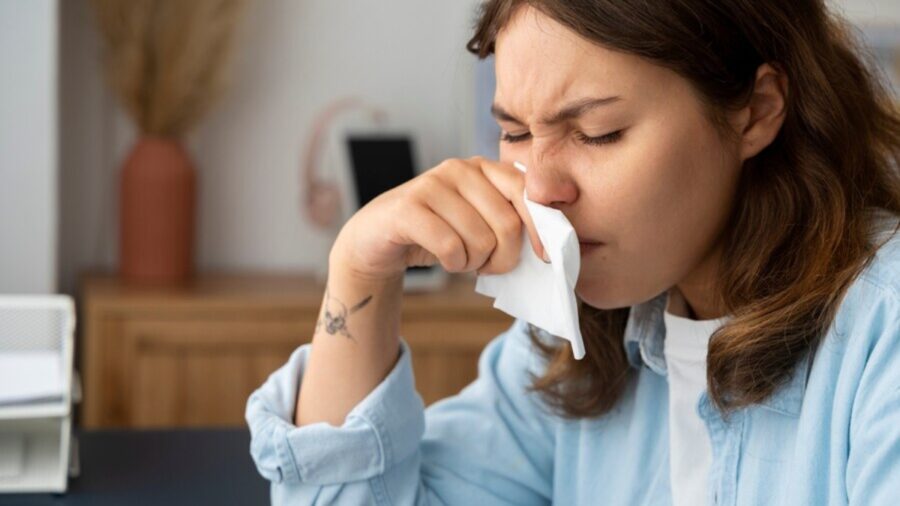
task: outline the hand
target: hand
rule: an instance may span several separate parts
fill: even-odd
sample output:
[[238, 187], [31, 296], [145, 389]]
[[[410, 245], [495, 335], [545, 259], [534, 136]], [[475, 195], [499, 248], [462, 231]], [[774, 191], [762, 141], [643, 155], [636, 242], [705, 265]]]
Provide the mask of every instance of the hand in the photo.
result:
[[532, 247], [539, 258], [544, 258], [544, 251], [523, 200], [524, 174], [510, 164], [475, 157], [468, 159], [450, 159], [409, 181], [378, 196], [352, 216], [340, 231], [331, 251], [331, 268], [349, 269], [353, 276], [371, 280], [382, 280], [401, 277], [408, 266], [427, 266], [439, 263], [449, 272], [466, 272], [476, 270], [482, 274], [497, 274], [510, 271], [517, 265], [521, 249], [522, 225], [526, 227]]

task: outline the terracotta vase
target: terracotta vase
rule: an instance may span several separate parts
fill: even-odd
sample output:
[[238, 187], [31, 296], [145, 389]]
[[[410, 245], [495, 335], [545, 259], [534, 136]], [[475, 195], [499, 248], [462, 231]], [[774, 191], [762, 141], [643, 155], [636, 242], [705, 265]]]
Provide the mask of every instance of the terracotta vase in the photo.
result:
[[180, 284], [186, 282], [193, 274], [196, 186], [196, 175], [190, 159], [182, 144], [176, 139], [144, 137], [137, 142], [122, 167], [120, 180], [119, 267], [120, 275], [125, 281], [147, 284]]

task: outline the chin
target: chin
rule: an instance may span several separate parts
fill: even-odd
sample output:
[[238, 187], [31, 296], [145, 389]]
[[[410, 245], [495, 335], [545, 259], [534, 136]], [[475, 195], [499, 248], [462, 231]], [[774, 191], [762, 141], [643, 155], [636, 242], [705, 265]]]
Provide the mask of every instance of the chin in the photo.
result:
[[605, 310], [614, 309], [620, 307], [625, 307], [622, 304], [620, 294], [616, 294], [615, 291], [610, 289], [608, 285], [599, 280], [588, 280], [580, 277], [575, 288], [575, 292], [578, 298], [582, 300], [585, 304], [598, 309]]
[[636, 292], [632, 286], [631, 289], [618, 286], [602, 279], [592, 278], [579, 278], [575, 288], [575, 292], [578, 298], [588, 305], [601, 310], [610, 310], [634, 306], [652, 299], [656, 294], [651, 292], [649, 295]]

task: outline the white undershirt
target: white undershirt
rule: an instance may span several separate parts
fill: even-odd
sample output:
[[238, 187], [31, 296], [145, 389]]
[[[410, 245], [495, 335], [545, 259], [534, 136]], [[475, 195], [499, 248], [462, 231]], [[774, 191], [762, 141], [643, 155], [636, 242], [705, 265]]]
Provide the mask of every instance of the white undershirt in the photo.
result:
[[699, 506], [707, 503], [708, 473], [713, 458], [707, 429], [697, 410], [700, 393], [706, 389], [706, 359], [709, 337], [727, 321], [727, 317], [707, 320], [693, 320], [682, 315], [688, 315], [687, 306], [676, 287], [669, 291], [664, 319], [666, 330], [664, 345], [669, 394], [670, 476], [673, 506]]

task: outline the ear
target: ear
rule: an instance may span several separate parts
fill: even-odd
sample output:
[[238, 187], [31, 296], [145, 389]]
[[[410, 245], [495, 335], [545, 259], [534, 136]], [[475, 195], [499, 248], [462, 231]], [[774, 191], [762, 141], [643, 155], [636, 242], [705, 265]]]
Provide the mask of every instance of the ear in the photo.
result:
[[780, 130], [785, 118], [788, 87], [787, 76], [772, 65], [767, 63], [760, 66], [757, 71], [753, 92], [747, 105], [736, 113], [736, 130], [739, 134], [740, 140], [740, 157], [742, 161], [751, 158], [759, 153], [773, 141]]

